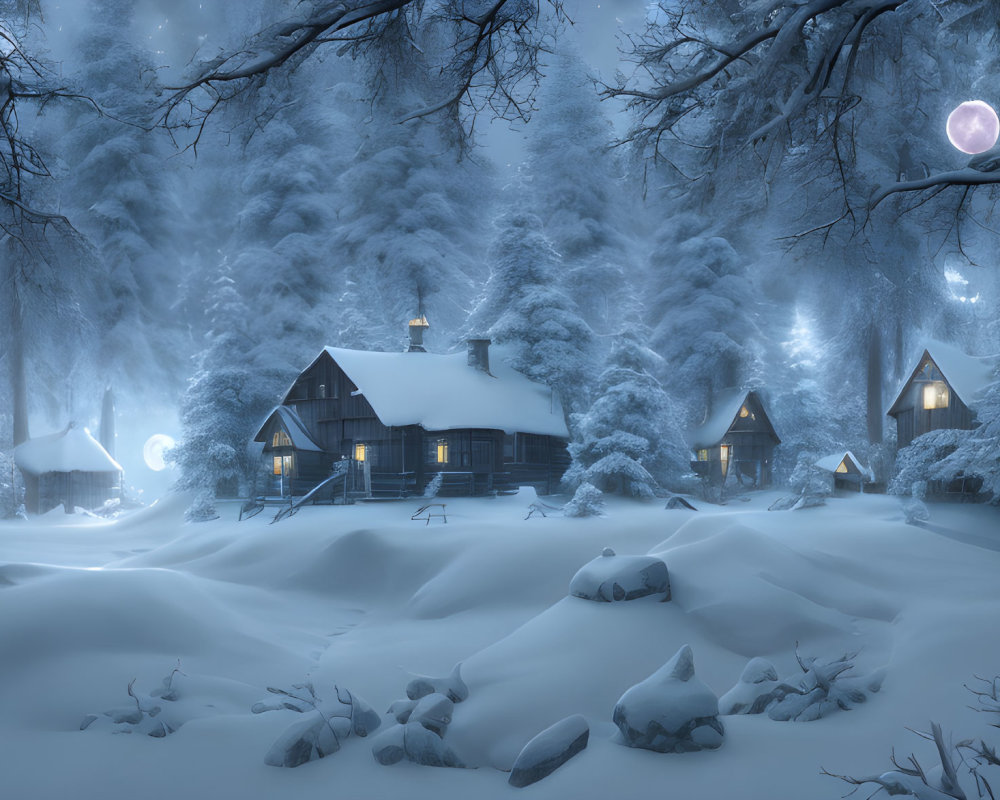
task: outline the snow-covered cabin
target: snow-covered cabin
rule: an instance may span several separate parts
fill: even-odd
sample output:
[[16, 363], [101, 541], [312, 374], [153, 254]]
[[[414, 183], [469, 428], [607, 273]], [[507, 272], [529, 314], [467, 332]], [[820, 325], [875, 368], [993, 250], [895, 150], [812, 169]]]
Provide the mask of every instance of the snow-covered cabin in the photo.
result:
[[122, 468], [86, 428], [71, 423], [65, 430], [55, 434], [28, 440], [15, 448], [14, 458], [25, 479], [27, 511], [44, 513], [62, 504], [67, 512], [71, 514], [75, 507], [94, 509], [120, 494]]
[[688, 442], [695, 454], [691, 466], [696, 473], [716, 485], [723, 485], [732, 473], [740, 484], [748, 484], [760, 489], [771, 484], [774, 447], [781, 442], [769, 419], [759, 395], [756, 391], [737, 390], [716, 399], [713, 410], [702, 425], [688, 434]]
[[975, 415], [976, 404], [991, 381], [993, 363], [988, 359], [970, 356], [952, 345], [931, 341], [923, 351], [913, 371], [905, 382], [888, 412], [897, 422], [897, 446], [903, 448], [919, 436], [932, 430], [951, 429], [969, 430], [977, 426]]
[[350, 477], [355, 490], [363, 476], [365, 491], [388, 497], [420, 492], [440, 473], [443, 493], [477, 494], [531, 484], [542, 494], [555, 491], [568, 464], [568, 432], [562, 407], [550, 388], [532, 381], [503, 363], [489, 364], [489, 340], [469, 339], [467, 352], [447, 355], [426, 352], [411, 323], [411, 348], [405, 352], [378, 352], [326, 347], [294, 382], [281, 403], [267, 418], [253, 440], [264, 443], [263, 454], [276, 485], [271, 489], [294, 495], [303, 495], [330, 475], [334, 462], [345, 460], [351, 463]]
[[832, 475], [835, 489], [853, 489], [861, 493], [864, 482], [874, 482], [874, 473], [867, 467], [863, 466], [860, 460], [850, 451], [844, 451], [820, 459], [815, 462], [815, 467]]

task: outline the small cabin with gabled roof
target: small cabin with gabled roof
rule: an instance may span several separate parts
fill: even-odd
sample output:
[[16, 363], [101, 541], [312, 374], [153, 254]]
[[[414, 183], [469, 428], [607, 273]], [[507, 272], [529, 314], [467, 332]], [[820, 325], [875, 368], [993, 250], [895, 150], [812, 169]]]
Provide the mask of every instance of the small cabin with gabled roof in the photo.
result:
[[871, 469], [862, 465], [861, 461], [850, 451], [844, 451], [820, 459], [815, 462], [815, 467], [824, 472], [830, 473], [833, 478], [835, 489], [851, 489], [861, 493], [864, 482], [870, 483], [874, 481], [874, 475]]
[[688, 442], [697, 457], [690, 464], [695, 473], [713, 485], [722, 486], [732, 474], [739, 484], [762, 488], [771, 485], [774, 447], [781, 442], [769, 419], [760, 396], [756, 391], [738, 390], [724, 395], [716, 400], [713, 410], [703, 424], [689, 433]]
[[992, 378], [992, 365], [989, 359], [970, 356], [954, 346], [939, 342], [930, 342], [922, 352], [913, 371], [905, 382], [887, 413], [897, 421], [897, 447], [906, 447], [917, 437], [930, 431], [945, 429], [971, 430], [978, 424], [975, 418], [975, 407]]
[[108, 500], [120, 496], [122, 468], [86, 428], [71, 423], [65, 430], [51, 435], [30, 439], [14, 448], [14, 459], [25, 480], [27, 511], [42, 514], [62, 504], [66, 513], [72, 513], [75, 507], [91, 510], [101, 507]]
[[422, 317], [411, 322], [411, 348], [405, 352], [379, 352], [326, 347], [296, 379], [277, 408], [267, 418], [253, 440], [264, 443], [263, 455], [275, 489], [285, 495], [304, 495], [332, 474], [334, 462], [347, 461], [351, 490], [373, 496], [403, 496], [422, 492], [436, 477], [442, 494], [482, 494], [531, 484], [541, 493], [555, 492], [568, 464], [568, 431], [562, 407], [553, 391], [500, 362], [490, 366], [488, 339], [469, 339], [467, 352], [447, 355], [426, 352], [422, 345], [422, 329], [428, 326]]

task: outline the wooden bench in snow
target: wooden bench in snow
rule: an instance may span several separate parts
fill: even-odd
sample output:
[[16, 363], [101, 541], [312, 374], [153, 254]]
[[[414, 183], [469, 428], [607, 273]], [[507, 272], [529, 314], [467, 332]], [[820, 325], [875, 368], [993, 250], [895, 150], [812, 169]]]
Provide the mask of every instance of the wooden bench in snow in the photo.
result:
[[[421, 507], [411, 516], [411, 520], [418, 521], [425, 521], [428, 526], [432, 517], [441, 517], [446, 524], [447, 520], [445, 509], [446, 504], [442, 503], [430, 503]], [[439, 507], [440, 511], [432, 510]], [[426, 516], [421, 516], [423, 514]]]

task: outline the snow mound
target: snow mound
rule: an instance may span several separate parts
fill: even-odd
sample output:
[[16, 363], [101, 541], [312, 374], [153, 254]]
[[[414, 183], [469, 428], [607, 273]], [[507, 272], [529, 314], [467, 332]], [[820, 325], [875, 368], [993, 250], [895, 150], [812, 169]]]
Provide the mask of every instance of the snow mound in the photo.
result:
[[[706, 634], [729, 650], [749, 657], [787, 651], [794, 642], [837, 642], [893, 621], [899, 612], [864, 558], [827, 557], [814, 549], [803, 554], [770, 532], [765, 532], [719, 516], [692, 519], [650, 553], [671, 562], [672, 600], [701, 624]], [[743, 516], [743, 519], [772, 520], [775, 515]], [[772, 529], [789, 524], [780, 519], [771, 524]], [[790, 529], [797, 530], [801, 522], [792, 519]]]

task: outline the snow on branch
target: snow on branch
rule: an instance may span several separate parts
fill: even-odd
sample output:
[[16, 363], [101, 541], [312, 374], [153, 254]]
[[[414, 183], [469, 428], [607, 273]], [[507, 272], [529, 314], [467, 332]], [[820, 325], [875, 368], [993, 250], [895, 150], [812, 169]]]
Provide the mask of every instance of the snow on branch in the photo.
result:
[[[541, 1], [493, 0], [475, 13], [476, 4], [447, 0], [432, 13], [426, 14], [415, 0], [377, 0], [373, 2], [322, 2], [307, 6], [307, 12], [266, 27], [248, 37], [241, 47], [195, 64], [185, 81], [173, 87], [161, 108], [159, 124], [171, 131], [193, 130], [195, 148], [211, 115], [224, 104], [259, 87], [270, 74], [293, 70], [325, 44], [339, 43], [338, 55], [353, 50], [354, 54], [379, 45], [390, 35], [381, 23], [398, 14], [404, 14], [414, 34], [411, 43], [417, 51], [424, 52], [416, 40], [420, 30], [440, 32], [430, 39], [439, 43], [440, 71], [452, 87], [438, 100], [404, 115], [401, 122], [445, 111], [471, 110], [471, 117], [488, 106], [499, 118], [527, 118], [539, 74], [538, 54], [551, 48], [552, 43]], [[547, 0], [557, 22], [563, 21], [562, 0]]]
[[[821, 97], [833, 99], [838, 115], [851, 106], [848, 86], [864, 34], [877, 18], [913, 0], [813, 0], [803, 3], [785, 0], [774, 4], [760, 20], [749, 20], [750, 11], [740, 13], [729, 41], [713, 41], [702, 33], [694, 4], [682, 4], [680, 10], [663, 4], [643, 33], [628, 37], [631, 59], [637, 67], [636, 74], [650, 77], [652, 85], [640, 88], [621, 78], [616, 86], [605, 86], [604, 96], [626, 98], [630, 107], [639, 112], [639, 122], [627, 139], [651, 146], [655, 156], [662, 134], [671, 132], [695, 106], [718, 105], [720, 96], [731, 94], [722, 124], [725, 129], [740, 127], [737, 139], [750, 143], [764, 138], [797, 117]], [[798, 63], [806, 52], [805, 63]]]

